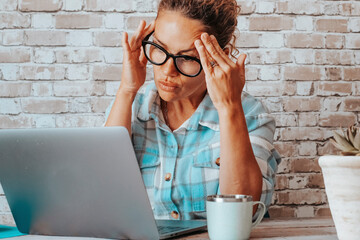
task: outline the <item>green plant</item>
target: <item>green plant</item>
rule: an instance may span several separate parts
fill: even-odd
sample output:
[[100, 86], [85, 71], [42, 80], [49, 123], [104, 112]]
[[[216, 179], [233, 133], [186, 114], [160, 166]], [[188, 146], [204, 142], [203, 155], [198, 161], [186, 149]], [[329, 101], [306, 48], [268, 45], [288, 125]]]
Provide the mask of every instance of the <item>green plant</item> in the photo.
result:
[[355, 125], [349, 127], [344, 131], [341, 130], [341, 133], [334, 131], [334, 138], [330, 140], [334, 146], [340, 150], [341, 150], [341, 154], [345, 156], [360, 156], [360, 127], [356, 127]]

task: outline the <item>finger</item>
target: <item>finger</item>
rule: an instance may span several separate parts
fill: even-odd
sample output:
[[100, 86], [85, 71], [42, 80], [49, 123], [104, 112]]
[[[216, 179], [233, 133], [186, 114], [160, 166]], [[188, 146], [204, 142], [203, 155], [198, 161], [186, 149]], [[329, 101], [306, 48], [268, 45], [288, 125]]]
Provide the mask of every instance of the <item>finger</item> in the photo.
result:
[[137, 47], [141, 46], [143, 39], [149, 34], [154, 31], [155, 27], [155, 20], [153, 21], [140, 32], [138, 36], [136, 41], [136, 45]]
[[205, 47], [201, 41], [202, 40], [196, 40], [195, 42], [195, 46], [200, 56], [200, 60], [204, 71], [205, 73], [205, 75], [210, 76], [213, 71], [213, 68], [212, 68], [208, 59]]
[[141, 47], [139, 60], [141, 64], [146, 65], [147, 63], [147, 59], [144, 53], [143, 48], [144, 47]]
[[228, 67], [228, 65], [226, 61], [224, 59], [221, 54], [214, 46], [210, 37], [207, 33], [203, 33], [202, 35], [201, 33], [201, 39], [205, 48], [209, 54], [211, 58], [212, 58], [223, 68]]
[[131, 49], [135, 49], [140, 46], [136, 46], [138, 45], [138, 39], [140, 35], [141, 37], [141, 33], [145, 27], [146, 23], [144, 20], [141, 20], [141, 21], [137, 29], [133, 35], [130, 40], [130, 45]]
[[144, 30], [143, 35], [142, 33], [142, 38], [146, 37], [147, 35], [154, 31], [155, 27], [155, 20], [153, 20]]
[[241, 54], [238, 58], [236, 62], [236, 63], [240, 68], [245, 69], [245, 62], [247, 55], [245, 54]]
[[[142, 29], [140, 29], [140, 31], [136, 37], [136, 39], [134, 41], [133, 49], [137, 49], [137, 48], [141, 47], [143, 39], [149, 34], [154, 31], [155, 27], [155, 20], [149, 24], [149, 25]], [[145, 24], [146, 26], [146, 22], [144, 20]]]
[[211, 35], [210, 38], [213, 44], [213, 45], [215, 48], [219, 53], [224, 53], [222, 54], [221, 54], [223, 58], [230, 66], [234, 66], [234, 62], [226, 55], [224, 51], [220, 46], [217, 40], [214, 35]]
[[126, 58], [127, 57], [131, 54], [131, 49], [129, 45], [128, 38], [128, 34], [127, 32], [123, 32], [122, 39], [122, 46], [124, 50], [124, 54]]

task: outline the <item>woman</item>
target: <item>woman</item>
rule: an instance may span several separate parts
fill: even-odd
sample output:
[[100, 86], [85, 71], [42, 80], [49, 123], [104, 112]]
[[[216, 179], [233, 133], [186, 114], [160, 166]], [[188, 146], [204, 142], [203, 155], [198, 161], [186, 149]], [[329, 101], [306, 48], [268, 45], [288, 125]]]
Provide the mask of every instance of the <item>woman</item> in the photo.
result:
[[[234, 51], [234, 36], [239, 10], [235, 0], [162, 0], [159, 4], [157, 19], [148, 26], [143, 20], [129, 41], [127, 32], [123, 33], [122, 44], [124, 51], [123, 67], [120, 86], [115, 99], [107, 112], [108, 116], [105, 126], [125, 126], [132, 137], [134, 147], [150, 201], [157, 219], [193, 219], [206, 217], [205, 208], [206, 196], [212, 194], [241, 194], [252, 195], [254, 200], [261, 200], [269, 207], [274, 187], [274, 179], [277, 166], [280, 160], [272, 145], [275, 127], [273, 118], [269, 116], [261, 103], [243, 91], [245, 80], [245, 54], [240, 55], [234, 63], [229, 55]], [[146, 66], [148, 60], [153, 64], [154, 82], [145, 84]]]

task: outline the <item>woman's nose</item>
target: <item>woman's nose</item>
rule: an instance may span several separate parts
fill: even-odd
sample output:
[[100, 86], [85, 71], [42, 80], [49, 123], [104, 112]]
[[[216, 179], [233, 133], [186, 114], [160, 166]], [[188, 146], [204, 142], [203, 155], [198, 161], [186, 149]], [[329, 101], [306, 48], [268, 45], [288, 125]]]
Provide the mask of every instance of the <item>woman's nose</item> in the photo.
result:
[[161, 68], [163, 72], [166, 76], [175, 76], [179, 74], [179, 73], [176, 68], [174, 63], [174, 59], [170, 57], [161, 67]]

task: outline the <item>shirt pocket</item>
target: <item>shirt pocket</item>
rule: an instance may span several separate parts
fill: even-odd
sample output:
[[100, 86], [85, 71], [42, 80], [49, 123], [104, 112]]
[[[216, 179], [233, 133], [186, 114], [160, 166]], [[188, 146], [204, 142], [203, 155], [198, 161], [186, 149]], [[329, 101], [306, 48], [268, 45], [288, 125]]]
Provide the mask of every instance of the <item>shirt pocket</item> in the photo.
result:
[[153, 188], [154, 186], [155, 176], [158, 169], [160, 165], [159, 151], [158, 150], [154, 148], [138, 146], [134, 146], [135, 153], [138, 161], [142, 176], [144, 183], [146, 188]]
[[205, 211], [206, 199], [207, 195], [217, 194], [219, 186], [219, 172], [220, 166], [219, 162], [220, 152], [220, 143], [216, 143], [201, 149], [193, 154], [193, 162], [191, 178], [192, 209], [193, 211], [198, 212]]

